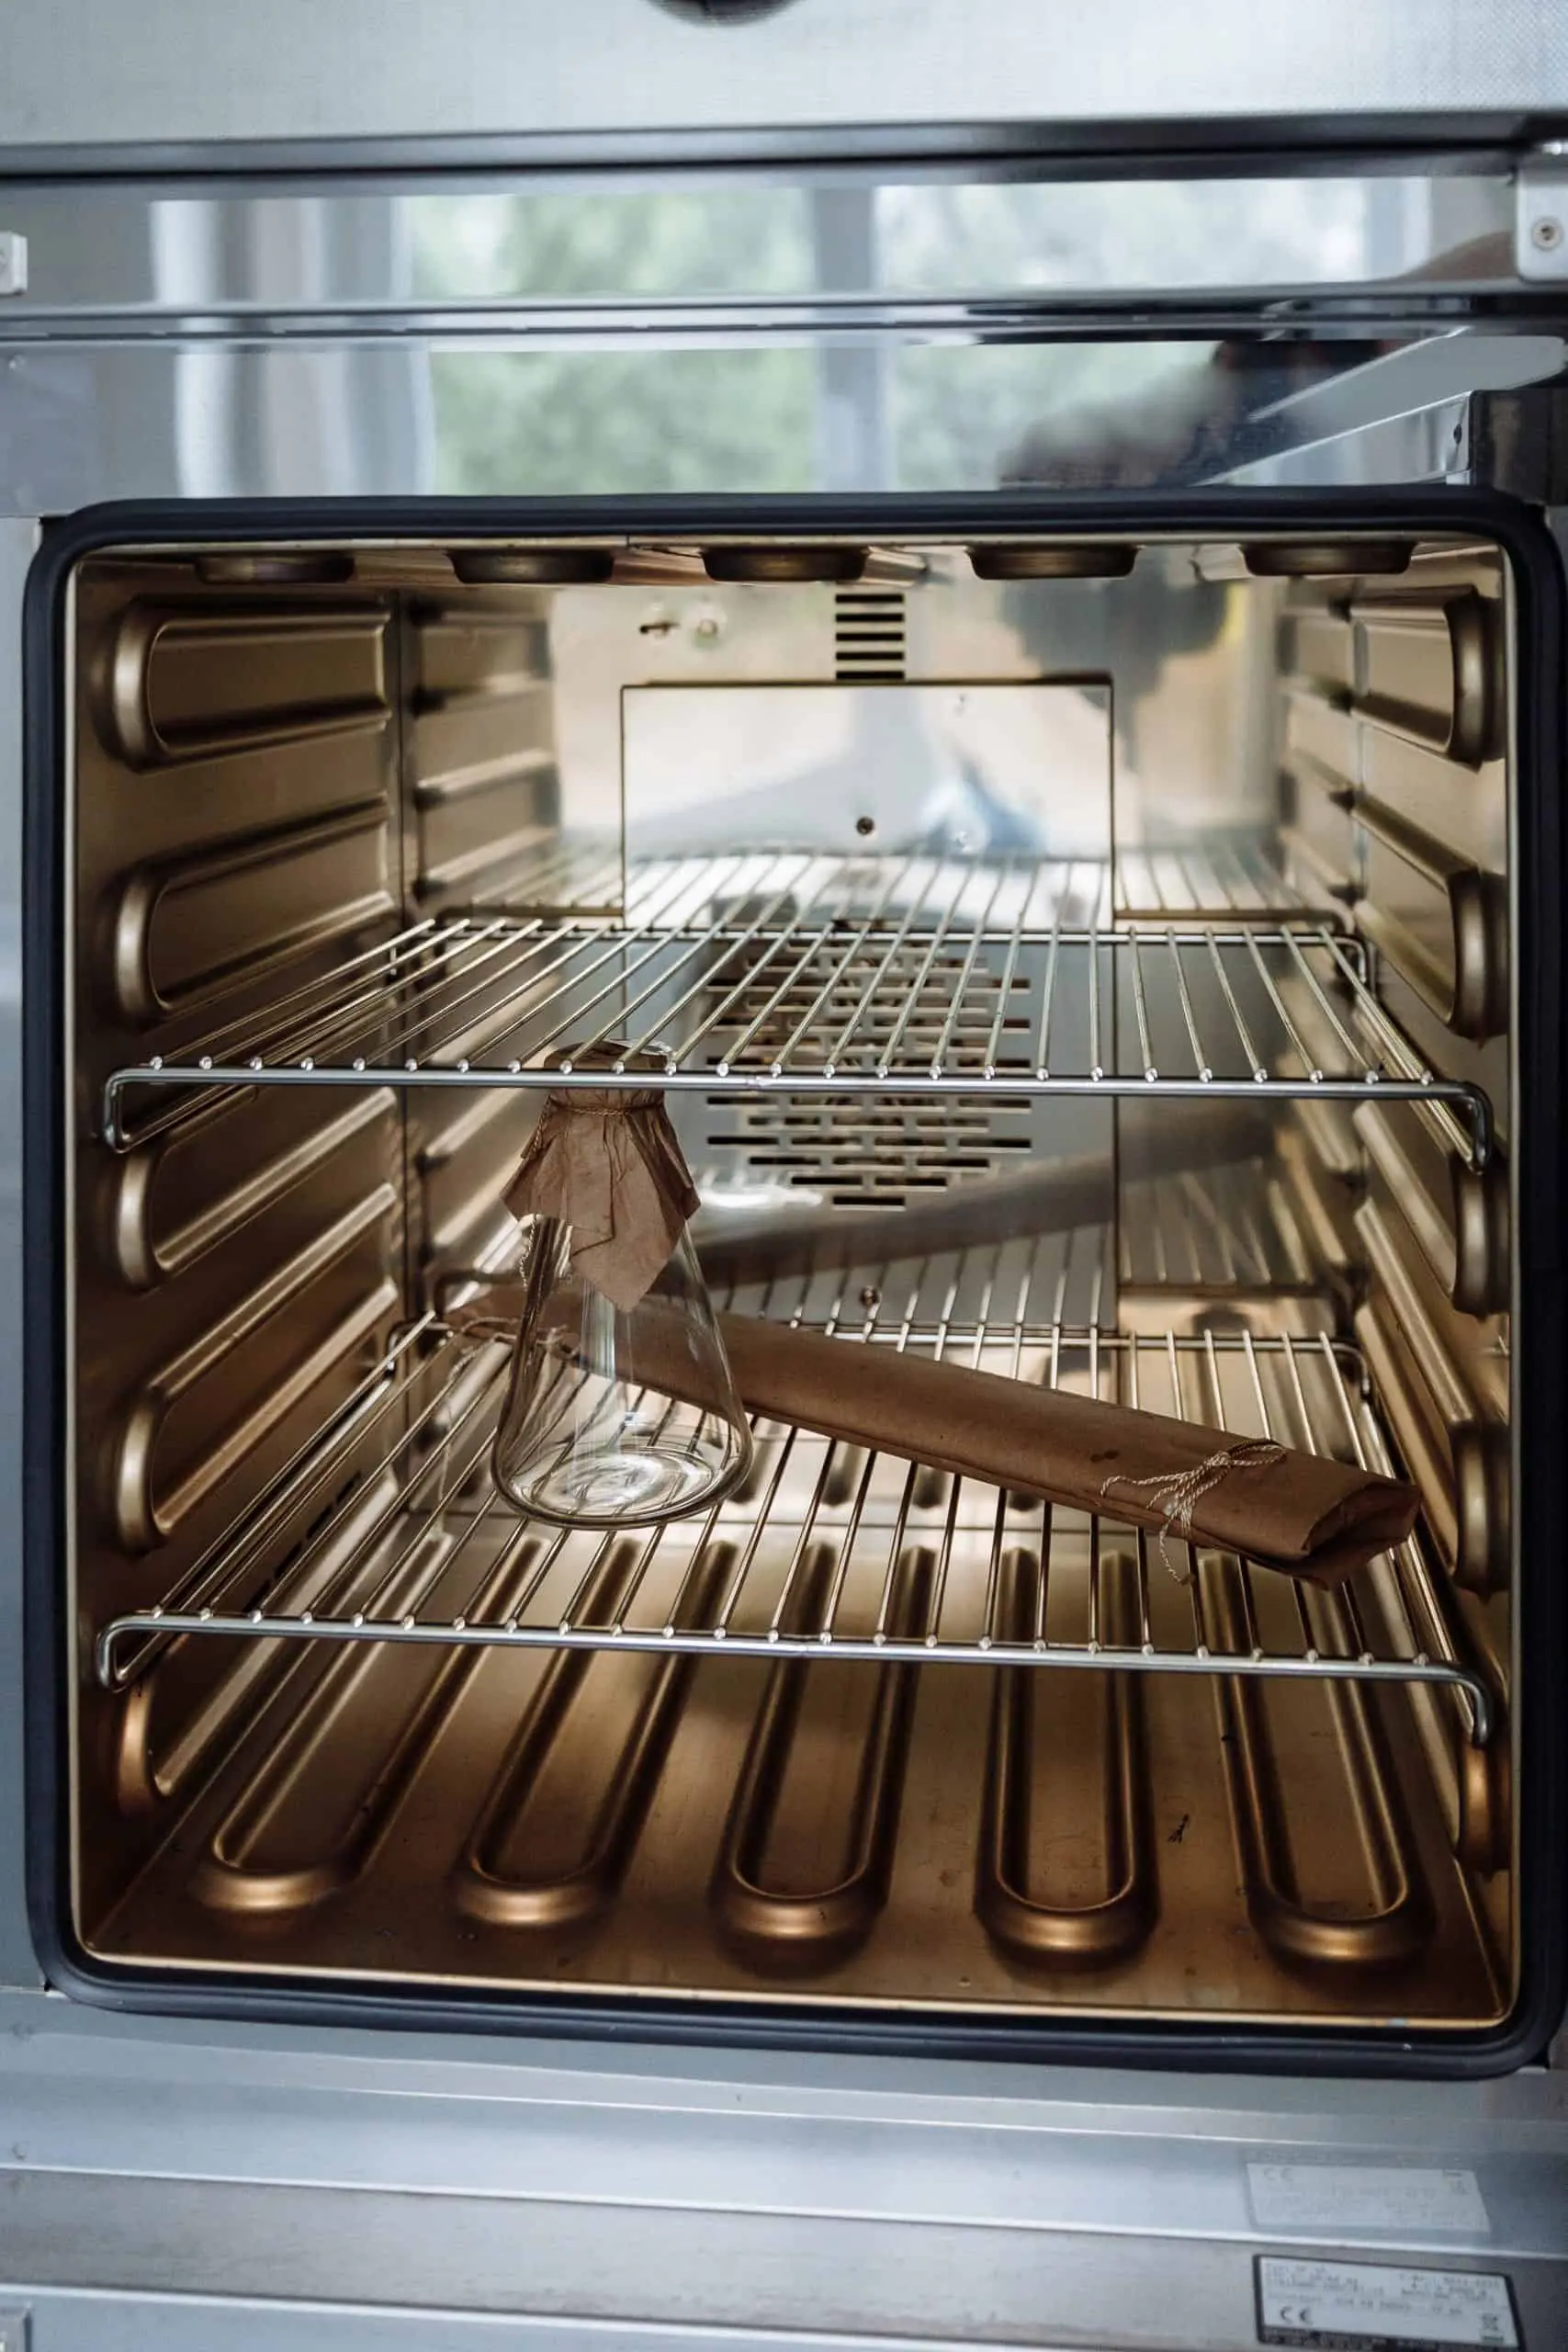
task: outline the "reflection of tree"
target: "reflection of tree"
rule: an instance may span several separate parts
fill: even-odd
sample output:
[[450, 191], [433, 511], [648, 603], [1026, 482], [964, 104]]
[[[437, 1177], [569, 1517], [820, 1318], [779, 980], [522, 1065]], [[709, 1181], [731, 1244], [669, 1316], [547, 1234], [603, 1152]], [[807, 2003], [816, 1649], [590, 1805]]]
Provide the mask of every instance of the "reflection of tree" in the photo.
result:
[[[1355, 273], [1360, 265], [1363, 196], [1357, 185], [1319, 181], [1309, 193], [1294, 183], [1136, 182], [931, 185], [886, 188], [877, 208], [879, 254], [884, 281], [914, 292], [982, 292], [987, 288], [1168, 288], [1227, 283], [1235, 272], [1263, 284]], [[1238, 386], [1210, 372], [1215, 346], [1204, 342], [1096, 340], [1088, 333], [1081, 339], [987, 347], [914, 346], [901, 354], [895, 378], [893, 428], [899, 485], [914, 489], [993, 485], [999, 480], [1123, 486], [1218, 469], [1232, 448]]]
[[[812, 350], [745, 342], [743, 327], [728, 348], [445, 350], [433, 361], [441, 486], [474, 493], [815, 488], [822, 384]], [[1358, 268], [1363, 232], [1360, 187], [1327, 181], [1310, 184], [918, 185], [880, 189], [875, 203], [876, 279], [884, 288], [958, 295], [1021, 288], [1204, 284], [1239, 269], [1257, 282], [1295, 282]], [[415, 210], [417, 286], [423, 294], [561, 299], [799, 294], [811, 288], [816, 269], [810, 213], [803, 189], [714, 184], [697, 189], [557, 190], [517, 198], [426, 198]], [[1108, 442], [1152, 446], [1143, 480], [1169, 463], [1165, 443], [1210, 406], [1234, 408], [1204, 373], [1212, 345], [1086, 338], [1027, 344], [897, 346], [889, 366], [894, 482], [904, 489], [994, 486], [1021, 447], [1072, 452], [1041, 468], [1045, 479], [1105, 478], [1096, 454]]]
[[443, 353], [433, 360], [440, 488], [458, 492], [514, 494], [801, 490], [812, 487], [812, 368], [808, 352], [757, 348], [750, 350], [547, 352], [523, 354]]
[[[566, 348], [437, 354], [434, 367], [442, 488], [477, 493], [806, 488], [812, 479], [813, 368], [809, 352], [757, 344], [744, 348], [673, 350]], [[700, 192], [547, 195], [464, 214], [460, 204], [421, 212], [418, 267], [422, 290], [589, 300], [597, 296], [796, 292], [810, 282], [809, 223], [796, 191], [713, 188]]]
[[885, 279], [910, 291], [979, 291], [1004, 287], [1047, 288], [1054, 286], [1165, 288], [1204, 286], [1291, 284], [1359, 274], [1365, 256], [1365, 185], [1351, 181], [1130, 180], [926, 185], [885, 188], [876, 213]]
[[561, 190], [507, 199], [423, 199], [416, 211], [416, 290], [422, 294], [553, 296], [567, 300], [615, 295], [783, 294], [805, 292], [812, 283], [808, 219], [798, 189], [711, 186], [702, 188], [621, 193]]

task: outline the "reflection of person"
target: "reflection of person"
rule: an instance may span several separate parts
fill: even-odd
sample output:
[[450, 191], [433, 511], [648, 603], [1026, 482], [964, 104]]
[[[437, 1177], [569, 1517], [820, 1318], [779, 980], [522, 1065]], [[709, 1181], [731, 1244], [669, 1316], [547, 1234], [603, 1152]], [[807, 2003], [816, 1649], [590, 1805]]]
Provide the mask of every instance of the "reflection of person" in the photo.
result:
[[1184, 573], [1177, 586], [1158, 551], [1145, 551], [1131, 574], [1117, 580], [1020, 583], [1004, 591], [1001, 612], [1030, 656], [1047, 678], [1111, 676], [1114, 679], [1113, 715], [1120, 761], [1132, 771], [1140, 769], [1139, 718], [1168, 660], [1213, 644], [1224, 625], [1228, 590], [1225, 583], [1202, 582]]
[[[1277, 407], [1288, 395], [1375, 356], [1384, 345], [1253, 339], [1217, 344], [1205, 359], [1152, 390], [1118, 401], [1065, 410], [1033, 426], [1002, 465], [1001, 487], [1043, 485], [1076, 490], [1134, 491], [1222, 479], [1228, 470], [1289, 445], [1291, 434]], [[1168, 660], [1214, 643], [1225, 621], [1227, 586], [1184, 577], [1174, 594], [1167, 566], [1145, 556], [1124, 579], [1010, 589], [1002, 609], [1040, 668], [1051, 674], [1110, 673], [1115, 679], [1115, 721], [1121, 758], [1134, 771], [1140, 766], [1139, 716]]]
[[1001, 486], [1046, 485], [1070, 489], [1167, 487], [1222, 479], [1233, 469], [1289, 446], [1294, 436], [1279, 406], [1291, 395], [1367, 361], [1391, 347], [1387, 343], [1253, 339], [1214, 344], [1205, 358], [1127, 398], [1063, 409], [1032, 427], [1001, 468]]

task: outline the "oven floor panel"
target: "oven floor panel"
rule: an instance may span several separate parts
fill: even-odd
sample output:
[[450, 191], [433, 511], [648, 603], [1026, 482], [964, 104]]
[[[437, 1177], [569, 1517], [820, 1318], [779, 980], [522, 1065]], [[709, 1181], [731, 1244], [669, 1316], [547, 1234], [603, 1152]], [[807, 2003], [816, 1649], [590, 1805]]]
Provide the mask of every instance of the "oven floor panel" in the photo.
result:
[[[1337, 1693], [1309, 1686], [1248, 1685], [1245, 1724], [1230, 1693], [1201, 1679], [1124, 1676], [1120, 1721], [1108, 1709], [1111, 1677], [1034, 1673], [1033, 1721], [1007, 1789], [987, 1790], [1000, 1766], [992, 1720], [1006, 1678], [979, 1668], [896, 1668], [652, 1657], [304, 1647], [273, 1660], [245, 1741], [93, 1941], [99, 1955], [211, 1968], [392, 1976], [434, 1983], [1040, 2010], [1472, 2023], [1500, 2012], [1500, 1986], [1450, 1850], [1403, 1692]], [[1251, 1905], [1233, 1827], [1234, 1758], [1244, 1747], [1265, 1798], [1250, 1830]], [[1272, 1842], [1292, 1849], [1267, 1888], [1257, 1856]], [[1189, 1604], [1162, 1577], [1152, 1594], [1157, 1611]], [[1393, 1808], [1392, 1860], [1367, 1822]], [[1032, 1822], [1017, 1821], [1018, 1789], [1032, 1788]]]

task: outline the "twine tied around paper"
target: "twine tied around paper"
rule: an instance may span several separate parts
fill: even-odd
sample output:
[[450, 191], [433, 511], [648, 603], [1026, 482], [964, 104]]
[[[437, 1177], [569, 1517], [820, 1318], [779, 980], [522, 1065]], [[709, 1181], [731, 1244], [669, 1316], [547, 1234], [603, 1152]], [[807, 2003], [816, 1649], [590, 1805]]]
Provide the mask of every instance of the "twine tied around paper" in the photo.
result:
[[1172, 1561], [1168, 1540], [1172, 1531], [1184, 1541], [1191, 1542], [1194, 1511], [1201, 1499], [1234, 1472], [1267, 1468], [1287, 1458], [1287, 1449], [1271, 1440], [1246, 1440], [1216, 1452], [1185, 1469], [1136, 1477], [1114, 1473], [1100, 1485], [1100, 1497], [1110, 1499], [1111, 1487], [1145, 1489], [1163, 1515], [1158, 1543], [1163, 1562], [1175, 1581], [1185, 1583]]
[[518, 1218], [532, 1215], [556, 1219], [569, 1228], [569, 1251], [573, 1271], [624, 1313], [637, 1306], [667, 1262], [688, 1219], [699, 1206], [698, 1194], [658, 1089], [618, 1092], [595, 1088], [549, 1091], [540, 1121], [503, 1199], [507, 1209]]

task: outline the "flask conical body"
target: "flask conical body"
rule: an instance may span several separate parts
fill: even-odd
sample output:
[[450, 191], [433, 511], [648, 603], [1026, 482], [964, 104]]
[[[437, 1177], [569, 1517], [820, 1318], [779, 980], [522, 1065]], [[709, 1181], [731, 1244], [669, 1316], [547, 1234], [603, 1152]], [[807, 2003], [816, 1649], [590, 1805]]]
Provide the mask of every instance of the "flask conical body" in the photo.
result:
[[[630, 1308], [617, 1306], [572, 1268], [570, 1227], [556, 1218], [536, 1216], [525, 1222], [522, 1259], [523, 1305], [508, 1391], [491, 1453], [496, 1488], [521, 1511], [555, 1523], [603, 1527], [652, 1523], [709, 1508], [737, 1483], [750, 1459], [750, 1429], [737, 1396], [705, 1283], [684, 1230], [648, 1292]], [[671, 1382], [671, 1347], [680, 1370], [678, 1383]]]

